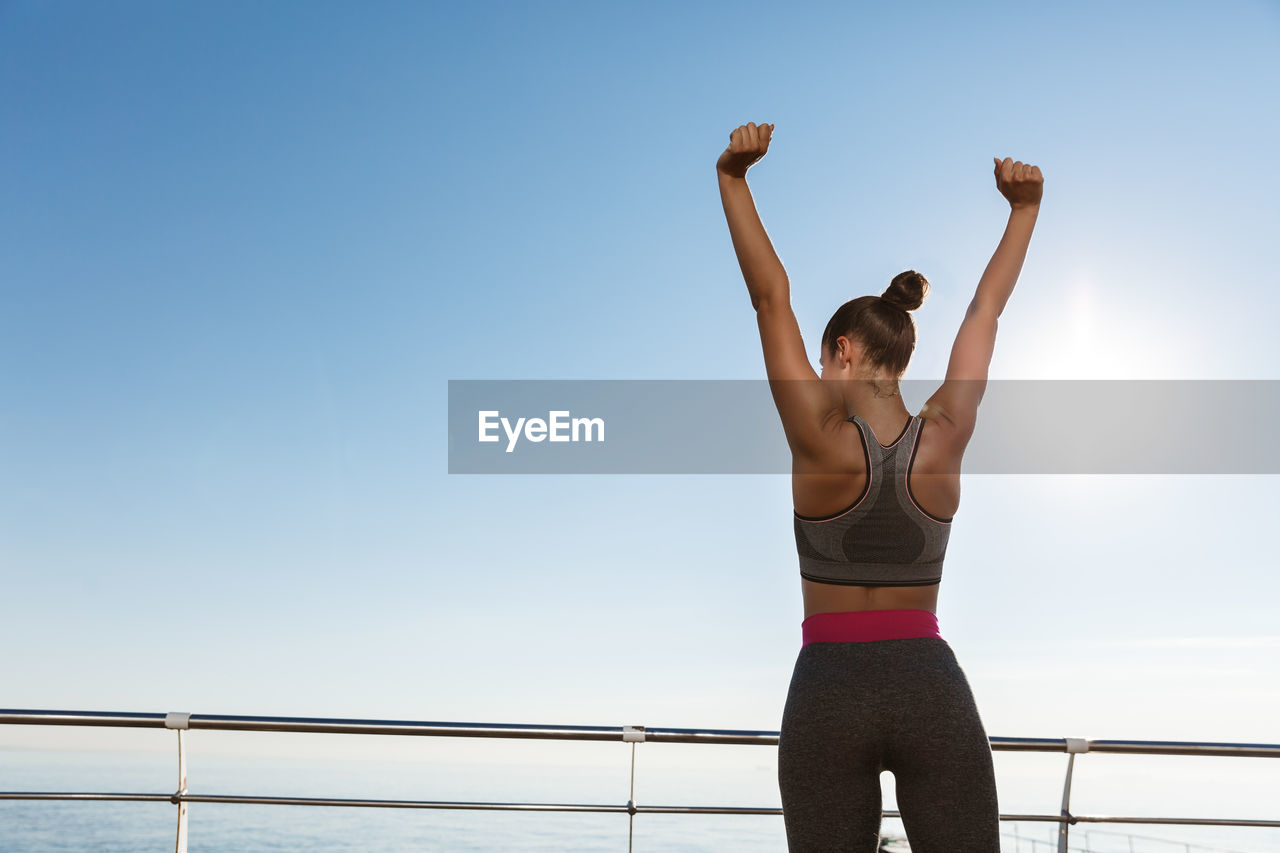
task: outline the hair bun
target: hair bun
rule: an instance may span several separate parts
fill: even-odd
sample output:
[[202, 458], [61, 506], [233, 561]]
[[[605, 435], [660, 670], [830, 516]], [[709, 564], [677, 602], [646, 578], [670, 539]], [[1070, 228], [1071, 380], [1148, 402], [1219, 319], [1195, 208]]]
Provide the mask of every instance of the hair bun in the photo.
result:
[[929, 283], [924, 276], [913, 270], [907, 270], [894, 277], [890, 285], [880, 297], [886, 302], [904, 311], [910, 312], [920, 307], [929, 289]]

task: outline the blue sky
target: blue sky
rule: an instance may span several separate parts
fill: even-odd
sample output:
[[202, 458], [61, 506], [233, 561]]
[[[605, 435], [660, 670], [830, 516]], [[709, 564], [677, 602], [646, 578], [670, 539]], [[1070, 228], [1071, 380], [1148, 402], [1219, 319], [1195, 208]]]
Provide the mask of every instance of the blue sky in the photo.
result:
[[[940, 378], [963, 310], [1004, 228], [1008, 206], [993, 187], [993, 155], [1041, 165], [1046, 196], [1023, 274], [1001, 322], [992, 378], [1275, 379], [1277, 170], [1280, 9], [1262, 1], [1206, 4], [758, 4], [5, 4], [0, 7], [0, 297], [0, 640], [7, 650], [2, 706], [777, 729], [799, 637], [800, 597], [785, 476], [449, 476], [445, 454], [448, 379], [762, 379], [756, 326], [723, 220], [713, 167], [733, 128], [748, 121], [776, 123], [773, 150], [749, 175], [760, 213], [792, 280], [794, 306], [811, 352], [833, 308], [912, 267], [933, 282], [909, 379]], [[1280, 742], [1274, 477], [972, 477], [957, 515], [938, 612], [993, 734]], [[0, 732], [0, 744], [56, 743], [62, 732]], [[1102, 411], [1122, 441], [1142, 413]], [[1208, 412], [1228, 439], [1238, 412]]]

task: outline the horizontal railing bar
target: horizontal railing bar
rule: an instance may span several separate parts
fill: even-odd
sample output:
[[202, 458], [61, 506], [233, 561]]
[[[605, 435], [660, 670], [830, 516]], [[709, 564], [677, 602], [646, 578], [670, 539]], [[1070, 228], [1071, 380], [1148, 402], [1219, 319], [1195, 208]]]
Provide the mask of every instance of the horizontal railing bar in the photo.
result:
[[668, 806], [639, 806], [596, 804], [565, 804], [429, 801], [301, 797], [177, 794], [138, 794], [59, 792], [0, 792], [0, 800], [150, 801], [202, 803], [358, 807], [476, 810], [514, 810], [625, 813], [632, 811], [636, 813], [748, 814], [781, 815], [781, 808]]
[[140, 801], [160, 801], [173, 804], [182, 802], [236, 804], [360, 807], [439, 809], [562, 811], [627, 813], [627, 805], [509, 803], [392, 800], [372, 799], [220, 795], [180, 794], [151, 794], [56, 792], [0, 792], [0, 800]]
[[[471, 810], [492, 810], [656, 814], [741, 814], [782, 816], [782, 809], [766, 807], [698, 806], [654, 806], [632, 805], [470, 802], [298, 797], [241, 796], [233, 795], [96, 793], [62, 792], [0, 792], [0, 800], [148, 801], [172, 803], [193, 803], [430, 809]], [[1280, 820], [1270, 820], [1113, 816], [1001, 814], [998, 820], [1011, 822], [1116, 823], [1162, 825], [1201, 825], [1267, 827], [1280, 827]], [[883, 819], [901, 819], [900, 811], [883, 810]]]
[[1280, 745], [1221, 743], [1146, 741], [1089, 740], [1089, 752], [1106, 753], [1189, 755], [1231, 757], [1280, 757]]
[[[273, 732], [466, 737], [527, 738], [616, 741], [623, 740], [624, 726], [592, 726], [404, 721], [191, 714], [187, 725], [189, 729]], [[164, 728], [167, 714], [25, 710], [0, 710], [0, 724], [21, 725], [69, 725]], [[684, 728], [645, 729], [645, 741], [760, 745], [777, 745], [778, 732]]]
[[[271, 732], [466, 737], [529, 738], [612, 741], [624, 740], [624, 727], [488, 723], [441, 722], [192, 714], [187, 724], [190, 729]], [[1280, 744], [1257, 744], [1113, 740], [1088, 740], [1088, 752], [1243, 757], [1280, 757]], [[0, 710], [0, 725], [75, 725], [165, 728], [166, 713], [135, 713], [33, 710]], [[647, 742], [736, 744], [741, 745], [777, 745], [779, 732], [767, 731], [644, 727], [643, 740]], [[991, 748], [996, 751], [1067, 752], [1067, 738], [1030, 738], [990, 737]]]
[[46, 800], [118, 801], [159, 802], [171, 803], [175, 802], [175, 794], [117, 793], [44, 792], [0, 792], [0, 800]]
[[1145, 818], [1102, 816], [1074, 816], [1077, 822], [1104, 823], [1126, 823], [1164, 825], [1201, 825], [1264, 827], [1280, 828], [1280, 820], [1246, 820], [1224, 819], [1174, 818]]
[[129, 713], [81, 711], [22, 710], [0, 709], [0, 724], [94, 726], [149, 727], [164, 728], [166, 713]]
[[508, 810], [563, 812], [628, 813], [627, 805], [572, 804], [518, 803], [427, 801], [292, 797], [257, 797], [226, 795], [196, 795], [188, 794], [180, 798], [184, 802], [204, 803], [314, 806], [365, 807], [422, 809], [475, 810]]
[[[1207, 742], [1149, 741], [1126, 740], [1087, 740], [1088, 753], [1187, 755], [1242, 757], [1280, 757], [1280, 745]], [[994, 736], [990, 738], [992, 750], [1000, 751], [1067, 752], [1066, 739], [1048, 738], [1014, 738]]]

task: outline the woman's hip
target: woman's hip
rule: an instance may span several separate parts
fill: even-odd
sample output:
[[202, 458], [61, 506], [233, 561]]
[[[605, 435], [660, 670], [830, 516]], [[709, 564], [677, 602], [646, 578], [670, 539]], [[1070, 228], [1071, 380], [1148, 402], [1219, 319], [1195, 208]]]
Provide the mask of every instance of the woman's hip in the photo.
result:
[[788, 711], [794, 714], [804, 708], [825, 708], [827, 713], [890, 714], [899, 717], [902, 711], [923, 703], [956, 707], [974, 704], [969, 683], [949, 643], [939, 633], [936, 617], [931, 611], [905, 610], [816, 614], [805, 620], [802, 629], [804, 641], [797, 657], [787, 697]]

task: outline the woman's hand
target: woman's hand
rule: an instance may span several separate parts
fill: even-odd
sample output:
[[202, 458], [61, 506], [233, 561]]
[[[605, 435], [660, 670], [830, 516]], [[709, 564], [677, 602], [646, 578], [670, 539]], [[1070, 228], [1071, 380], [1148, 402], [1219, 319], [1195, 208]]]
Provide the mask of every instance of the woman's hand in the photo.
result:
[[757, 125], [749, 122], [731, 132], [729, 145], [720, 156], [717, 165], [717, 172], [736, 178], [745, 178], [747, 170], [767, 153], [774, 125], [770, 124]]
[[998, 190], [1010, 203], [1013, 209], [1038, 206], [1041, 200], [1043, 187], [1043, 177], [1039, 168], [1006, 157], [1003, 161], [995, 157], [995, 174]]

